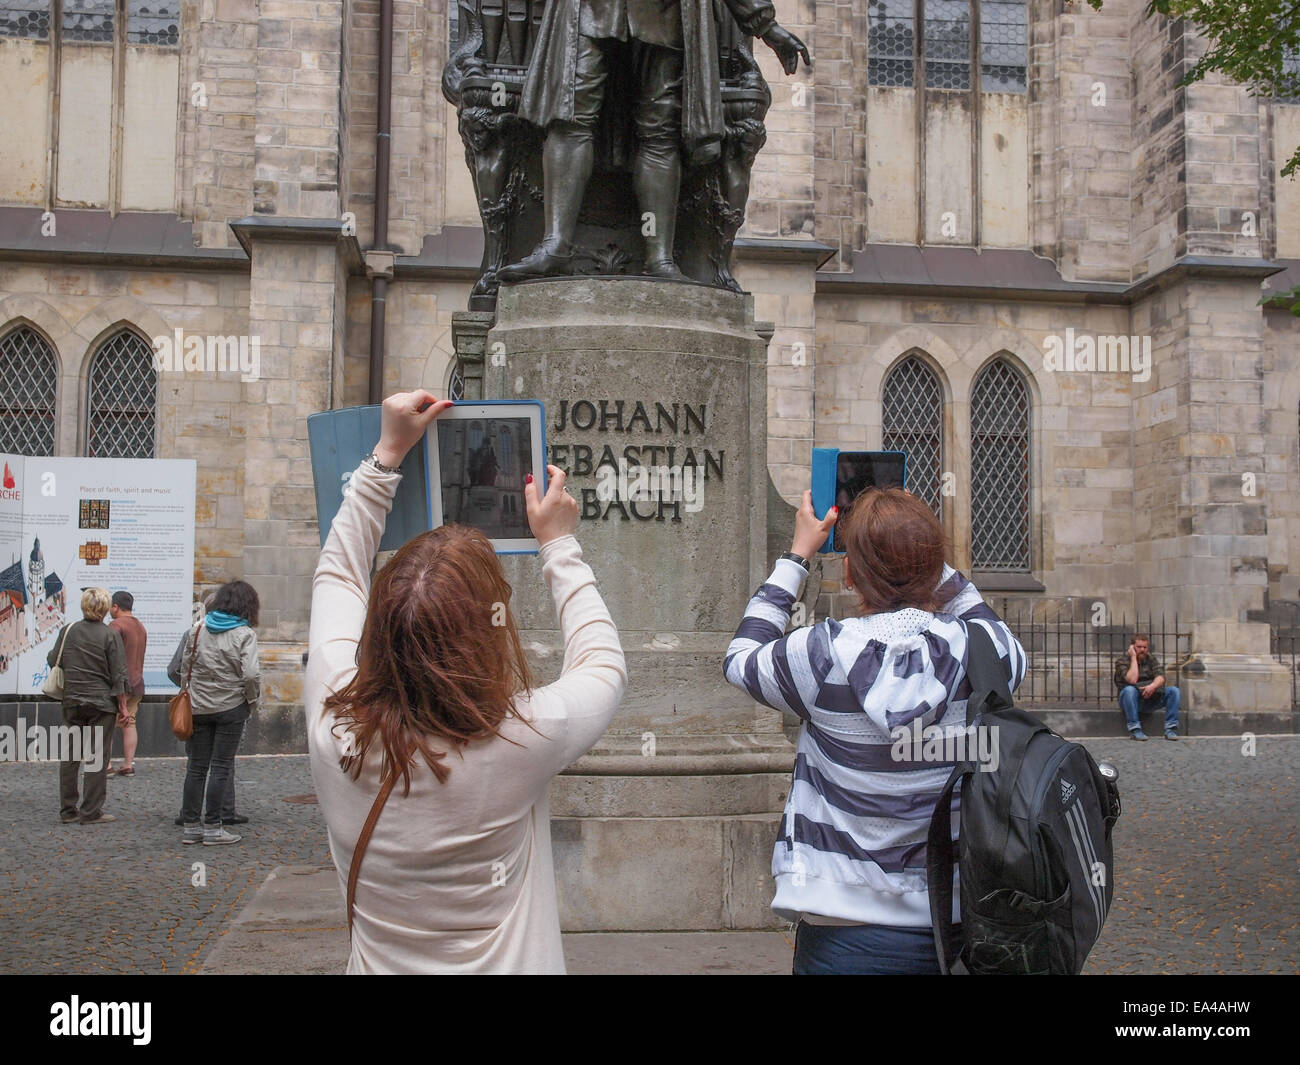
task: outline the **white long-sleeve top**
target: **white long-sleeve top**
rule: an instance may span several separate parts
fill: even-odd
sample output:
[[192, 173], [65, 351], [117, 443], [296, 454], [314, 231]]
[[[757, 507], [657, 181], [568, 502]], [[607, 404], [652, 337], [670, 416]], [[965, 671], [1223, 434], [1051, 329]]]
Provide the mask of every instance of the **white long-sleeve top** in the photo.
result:
[[[449, 779], [440, 785], [421, 756], [414, 762], [410, 795], [404, 797], [400, 780], [389, 797], [363, 858], [356, 894], [349, 973], [564, 973], [550, 835], [548, 792], [549, 780], [589, 749], [605, 730], [626, 686], [625, 661], [616, 630], [575, 537], [570, 534], [541, 547], [542, 574], [552, 593], [566, 647], [560, 679], [516, 698], [515, 706], [537, 731], [508, 716], [496, 737], [457, 749], [449, 743], [434, 743], [435, 749], [448, 750]], [[322, 552], [314, 578], [308, 660], [303, 695], [313, 778], [326, 822], [331, 852], [345, 897], [353, 850], [380, 785], [380, 752], [373, 746], [357, 781], [340, 768], [345, 734], [323, 710], [324, 698], [351, 681], [368, 602], [369, 573], [401, 475], [382, 474], [363, 463], [355, 473]]]

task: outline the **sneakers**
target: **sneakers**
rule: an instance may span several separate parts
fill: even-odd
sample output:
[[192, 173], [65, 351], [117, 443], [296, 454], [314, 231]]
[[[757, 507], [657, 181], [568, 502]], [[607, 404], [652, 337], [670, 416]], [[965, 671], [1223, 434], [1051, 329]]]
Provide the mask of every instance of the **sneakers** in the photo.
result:
[[1147, 741], [1148, 737], [1142, 729], [1139, 728], [1131, 730], [1130, 735], [1132, 740], [1139, 741]]
[[199, 823], [189, 824], [184, 826], [184, 832], [182, 843], [187, 845], [201, 843], [204, 839], [204, 827]]
[[1176, 731], [1171, 729], [1165, 732], [1165, 740], [1176, 741], [1180, 738], [1179, 737]]
[[94, 819], [84, 819], [79, 822], [84, 825], [95, 824], [101, 824], [114, 822], [117, 820], [115, 816], [110, 814], [102, 813]]
[[220, 824], [216, 826], [203, 826], [203, 835], [202, 839], [203, 845], [208, 846], [224, 845], [238, 843], [243, 837], [239, 835], [227, 832]]

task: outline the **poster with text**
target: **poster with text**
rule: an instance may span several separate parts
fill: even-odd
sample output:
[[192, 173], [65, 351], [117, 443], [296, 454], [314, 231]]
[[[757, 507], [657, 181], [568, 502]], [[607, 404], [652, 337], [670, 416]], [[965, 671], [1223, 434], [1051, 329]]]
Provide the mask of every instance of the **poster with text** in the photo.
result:
[[0, 486], [0, 694], [38, 694], [48, 672], [46, 657], [63, 625], [81, 619], [80, 600], [84, 588], [101, 587], [112, 593], [123, 589], [134, 596], [133, 615], [145, 625], [148, 636], [144, 667], [145, 694], [176, 691], [164, 672], [181, 635], [192, 624], [196, 463], [192, 460], [100, 459], [70, 457], [28, 457], [0, 454], [4, 474]]

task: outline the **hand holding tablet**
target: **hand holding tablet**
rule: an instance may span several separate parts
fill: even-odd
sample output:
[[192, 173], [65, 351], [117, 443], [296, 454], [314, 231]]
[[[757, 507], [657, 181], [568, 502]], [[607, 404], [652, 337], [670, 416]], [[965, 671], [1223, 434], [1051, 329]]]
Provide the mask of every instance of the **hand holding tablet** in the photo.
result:
[[[426, 463], [430, 529], [452, 521], [477, 528], [490, 540], [498, 553], [535, 553], [541, 545], [530, 527], [524, 492], [526, 477], [541, 478], [545, 454], [543, 405], [536, 401], [461, 401], [436, 415], [437, 421], [425, 435]], [[545, 494], [541, 505], [547, 508], [550, 497], [542, 484], [537, 490]]]
[[406, 455], [422, 438], [435, 418], [453, 406], [453, 400], [439, 400], [426, 390], [394, 394], [383, 401], [381, 412], [381, 434], [379, 443], [374, 448], [375, 457], [384, 465], [395, 468], [400, 466]]
[[565, 486], [566, 474], [556, 466], [548, 465], [549, 483], [544, 496], [540, 494], [538, 484], [530, 474], [526, 478], [524, 493], [528, 522], [540, 547], [552, 541], [576, 532], [579, 511], [578, 502], [568, 492]]

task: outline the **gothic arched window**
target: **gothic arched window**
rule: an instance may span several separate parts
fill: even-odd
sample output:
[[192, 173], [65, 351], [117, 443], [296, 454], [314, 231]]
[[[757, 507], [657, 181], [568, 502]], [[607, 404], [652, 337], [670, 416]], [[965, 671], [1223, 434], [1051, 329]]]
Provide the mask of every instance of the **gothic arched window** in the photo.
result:
[[88, 457], [155, 458], [155, 437], [157, 417], [157, 375], [153, 352], [149, 344], [134, 332], [124, 328], [103, 342], [92, 359], [89, 371], [86, 446]]
[[927, 503], [937, 516], [941, 516], [941, 481], [943, 469], [942, 437], [943, 425], [943, 394], [937, 375], [915, 354], [899, 362], [889, 373], [883, 387], [883, 450], [904, 451], [907, 455], [907, 485], [912, 492]]
[[971, 532], [972, 570], [981, 571], [1027, 572], [1031, 570], [1030, 535], [1030, 399], [1028, 387], [1020, 372], [1004, 359], [996, 359], [980, 372], [973, 385], [971, 400]]
[[56, 428], [57, 360], [53, 349], [38, 333], [25, 325], [5, 333], [0, 342], [0, 451], [28, 456], [50, 456], [54, 454]]

